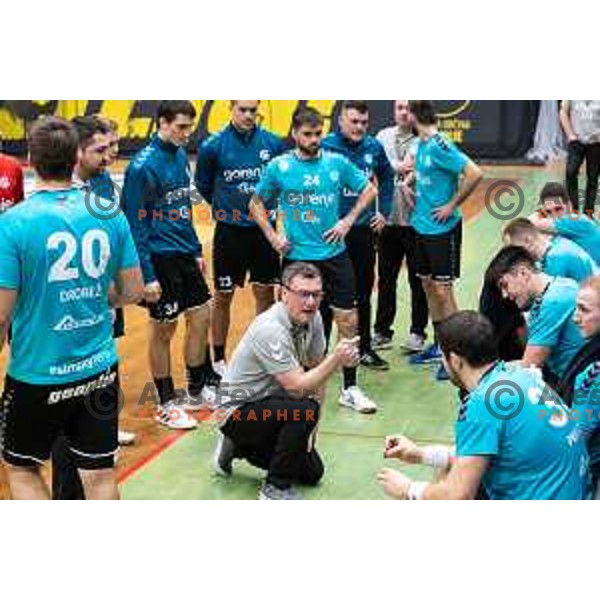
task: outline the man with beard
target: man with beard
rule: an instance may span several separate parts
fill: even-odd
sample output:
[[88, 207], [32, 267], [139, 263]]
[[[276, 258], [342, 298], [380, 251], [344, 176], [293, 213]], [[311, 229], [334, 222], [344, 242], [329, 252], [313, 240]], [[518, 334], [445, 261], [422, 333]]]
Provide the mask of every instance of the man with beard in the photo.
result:
[[438, 337], [445, 367], [453, 384], [470, 392], [462, 401], [455, 426], [456, 452], [442, 446], [420, 447], [404, 436], [390, 436], [385, 441], [384, 456], [415, 464], [424, 464], [445, 470], [445, 474], [435, 483], [414, 481], [399, 471], [386, 468], [379, 473], [378, 480], [387, 495], [397, 499], [474, 499], [481, 485], [490, 499], [588, 499], [590, 494], [589, 461], [583, 437], [576, 424], [570, 419], [559, 397], [545, 398], [547, 386], [537, 371], [499, 361], [493, 326], [485, 317], [475, 311], [461, 311], [439, 324]]
[[[343, 156], [321, 150], [320, 145], [323, 132], [323, 116], [313, 107], [301, 107], [293, 114], [292, 127], [296, 149], [272, 160], [264, 174], [251, 201], [253, 214], [266, 237], [276, 251], [284, 256], [284, 266], [295, 261], [309, 262], [318, 267], [323, 278], [326, 305], [330, 306], [341, 338], [353, 339], [357, 331], [357, 314], [353, 268], [344, 239], [359, 216], [376, 197], [377, 189], [368, 179], [364, 173]], [[357, 386], [356, 367], [345, 367], [343, 388], [337, 403], [362, 413], [374, 413], [377, 405]], [[278, 201], [284, 232], [278, 233], [273, 227], [264, 205]], [[357, 202], [345, 217], [339, 217], [344, 187], [357, 194]]]

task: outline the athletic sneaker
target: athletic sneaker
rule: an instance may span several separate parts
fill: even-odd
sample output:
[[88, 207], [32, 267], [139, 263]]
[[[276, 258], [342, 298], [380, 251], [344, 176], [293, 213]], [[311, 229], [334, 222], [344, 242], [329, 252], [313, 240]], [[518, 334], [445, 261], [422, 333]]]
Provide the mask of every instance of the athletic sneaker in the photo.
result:
[[164, 405], [159, 406], [155, 418], [157, 422], [171, 429], [180, 430], [186, 430], [195, 428], [199, 423], [192, 417], [186, 413], [182, 406], [174, 402], [170, 402]]
[[418, 353], [424, 351], [426, 337], [415, 333], [410, 333], [407, 339], [401, 344], [401, 348], [411, 353]]
[[384, 370], [389, 370], [389, 363], [380, 357], [375, 351], [371, 349], [361, 356], [360, 361], [361, 366], [375, 370], [386, 371]]
[[429, 364], [441, 361], [441, 353], [437, 344], [431, 344], [427, 349], [420, 353], [410, 357], [409, 362], [412, 365], [420, 365]]
[[216, 474], [224, 477], [228, 477], [232, 475], [232, 463], [234, 459], [234, 451], [235, 447], [233, 441], [218, 431], [217, 443], [213, 455], [213, 468]]
[[358, 412], [364, 414], [371, 414], [376, 412], [377, 408], [376, 404], [369, 398], [365, 394], [358, 386], [352, 386], [342, 391], [338, 399], [338, 403], [343, 406], [349, 407]]
[[393, 341], [391, 336], [387, 336], [377, 333], [376, 332], [373, 336], [371, 345], [373, 350], [386, 350], [391, 349], [393, 345]]
[[440, 364], [435, 376], [436, 381], [441, 381], [439, 382], [447, 381], [450, 379], [449, 375], [445, 368], [443, 364]]
[[299, 493], [294, 488], [280, 489], [269, 483], [264, 482], [259, 493], [259, 500], [300, 500], [302, 499]]
[[216, 373], [222, 378], [224, 374], [227, 366], [224, 360], [223, 360], [218, 361], [213, 363], [213, 368]]
[[136, 437], [136, 433], [118, 429], [118, 442], [119, 446], [127, 446], [132, 445], [135, 441]]

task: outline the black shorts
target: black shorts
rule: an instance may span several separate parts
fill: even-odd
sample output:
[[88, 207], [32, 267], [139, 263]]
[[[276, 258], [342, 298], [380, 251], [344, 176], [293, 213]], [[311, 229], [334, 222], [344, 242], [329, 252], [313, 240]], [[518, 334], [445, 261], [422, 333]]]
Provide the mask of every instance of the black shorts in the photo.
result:
[[118, 371], [118, 365], [114, 366], [102, 373], [73, 383], [57, 385], [31, 385], [6, 376], [0, 414], [2, 420], [3, 446], [3, 458], [9, 464], [22, 467], [34, 467], [42, 464], [49, 459], [53, 445], [60, 434], [64, 434], [73, 464], [78, 468], [88, 470], [112, 468], [118, 447], [118, 416], [121, 405]]
[[151, 318], [159, 322], [177, 321], [178, 316], [184, 312], [202, 306], [208, 302], [211, 297], [209, 289], [204, 277], [198, 265], [196, 257], [190, 254], [170, 254], [168, 255], [152, 255], [152, 261], [158, 281], [162, 289], [162, 294], [159, 302], [151, 304], [143, 303], [149, 310]]
[[232, 292], [235, 286], [243, 287], [248, 273], [250, 282], [266, 285], [273, 285], [280, 282], [280, 260], [279, 256], [258, 227], [244, 227], [218, 222], [215, 229], [213, 244], [213, 268], [215, 289], [221, 292]]
[[415, 252], [416, 272], [419, 277], [429, 277], [434, 281], [441, 283], [450, 283], [460, 277], [461, 267], [462, 220], [450, 231], [440, 235], [423, 235], [417, 232], [415, 237], [416, 247]]
[[[314, 265], [320, 270], [323, 281], [323, 289], [325, 294], [324, 301], [333, 308], [341, 310], [353, 310], [356, 306], [356, 297], [353, 265], [347, 251], [345, 251], [340, 254], [332, 258], [318, 261], [306, 260], [301, 262], [306, 262]], [[299, 262], [284, 259], [282, 269], [293, 262]]]

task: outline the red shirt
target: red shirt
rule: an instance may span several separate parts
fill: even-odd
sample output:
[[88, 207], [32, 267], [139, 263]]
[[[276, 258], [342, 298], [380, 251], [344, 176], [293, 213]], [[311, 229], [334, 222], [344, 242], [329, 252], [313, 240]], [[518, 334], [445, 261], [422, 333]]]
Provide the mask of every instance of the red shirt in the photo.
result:
[[15, 159], [7, 155], [0, 154], [0, 214], [24, 198], [23, 171], [19, 162]]

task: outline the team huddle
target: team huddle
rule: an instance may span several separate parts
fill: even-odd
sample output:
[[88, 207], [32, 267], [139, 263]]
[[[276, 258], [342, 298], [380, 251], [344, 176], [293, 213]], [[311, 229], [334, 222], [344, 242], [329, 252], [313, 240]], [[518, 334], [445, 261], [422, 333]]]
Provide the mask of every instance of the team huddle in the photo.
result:
[[[453, 287], [461, 272], [462, 206], [483, 179], [480, 167], [438, 130], [433, 102], [395, 100], [395, 125], [369, 136], [369, 107], [365, 101], [343, 101], [335, 132], [324, 135], [324, 118], [315, 108], [300, 106], [292, 116], [291, 145], [258, 125], [260, 101], [231, 100], [231, 123], [199, 144], [194, 174], [186, 150], [197, 113], [190, 101], [161, 101], [157, 114], [157, 132], [127, 166], [121, 193], [108, 172], [119, 142], [113, 125], [102, 117], [42, 118], [32, 125], [28, 153], [36, 176], [35, 191], [24, 200], [18, 191], [0, 195], [0, 345], [10, 343], [10, 359], [2, 398], [1, 447], [12, 498], [118, 499], [114, 457], [128, 436], [118, 428], [120, 386], [115, 338], [126, 333], [122, 307], [137, 304], [146, 308], [149, 322], [148, 356], [161, 428], [196, 429], [198, 409], [210, 409], [220, 428], [211, 464], [218, 476], [233, 477], [235, 461], [244, 460], [266, 472], [259, 499], [298, 499], [297, 485], [318, 485], [326, 467], [318, 451], [319, 424], [329, 380], [340, 373], [339, 408], [369, 415], [379, 408], [359, 382], [360, 368], [391, 371], [380, 353], [394, 345], [398, 277], [405, 262], [410, 286], [410, 329], [400, 344], [412, 365], [434, 364], [436, 382], [451, 381], [460, 395], [454, 446], [420, 446], [400, 434], [385, 438], [384, 457], [434, 468], [432, 482], [414, 481], [398, 470], [385, 468], [376, 477], [386, 494], [397, 499], [587, 499], [595, 497], [600, 469], [600, 319], [600, 228], [594, 218], [577, 213], [562, 183], [549, 182], [541, 192], [539, 212], [510, 222], [501, 234], [503, 246], [484, 272], [479, 311], [459, 310]], [[255, 301], [256, 316], [235, 348], [227, 350], [233, 295], [249, 281]], [[212, 243], [212, 282], [208, 282], [203, 248], [192, 219], [195, 198], [210, 204], [215, 225]], [[176, 387], [172, 374], [172, 344], [182, 314], [185, 322], [186, 386]], [[53, 458], [53, 494], [47, 488], [39, 468]], [[520, 408], [509, 415], [501, 411], [512, 404]], [[426, 345], [429, 323], [434, 338]]]

